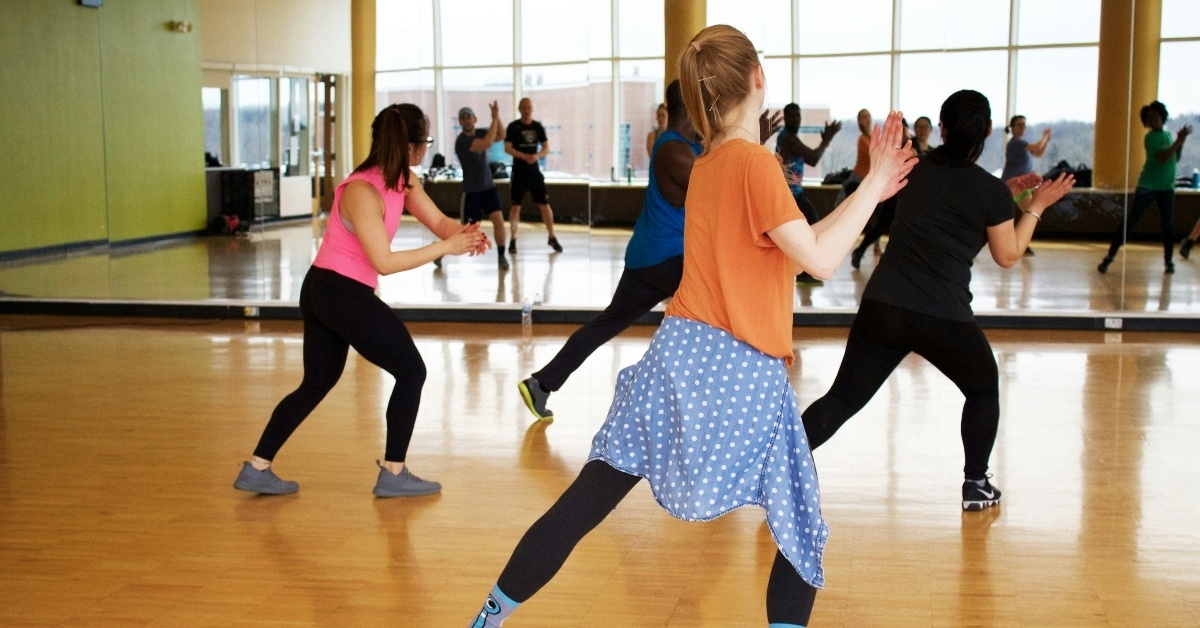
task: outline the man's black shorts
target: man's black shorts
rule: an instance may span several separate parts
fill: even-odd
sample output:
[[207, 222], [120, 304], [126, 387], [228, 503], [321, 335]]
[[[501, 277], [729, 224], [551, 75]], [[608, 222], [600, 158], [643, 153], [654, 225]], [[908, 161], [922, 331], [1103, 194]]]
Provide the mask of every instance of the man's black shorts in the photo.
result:
[[510, 182], [511, 192], [511, 199], [514, 206], [519, 206], [526, 192], [530, 193], [534, 202], [540, 205], [548, 204], [549, 202], [543, 175], [539, 171], [530, 175], [515, 174]]
[[494, 212], [501, 211], [502, 207], [497, 189], [493, 187], [487, 190], [464, 193], [461, 217], [462, 223], [467, 224], [479, 222]]

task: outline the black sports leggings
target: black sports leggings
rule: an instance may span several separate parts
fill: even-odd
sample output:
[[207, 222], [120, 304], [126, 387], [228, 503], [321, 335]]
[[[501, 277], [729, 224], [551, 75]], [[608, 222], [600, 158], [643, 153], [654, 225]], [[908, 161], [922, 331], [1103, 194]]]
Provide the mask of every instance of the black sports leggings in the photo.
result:
[[260, 439], [254, 455], [271, 461], [287, 439], [334, 386], [342, 374], [351, 345], [366, 359], [391, 374], [396, 380], [386, 411], [387, 430], [385, 460], [395, 462], [405, 461], [419, 406], [426, 370], [423, 360], [404, 324], [392, 310], [376, 296], [370, 287], [329, 270], [312, 267], [307, 274], [301, 290], [300, 305], [304, 323], [303, 353], [304, 375], [300, 386], [277, 405]]
[[551, 361], [539, 371], [533, 374], [540, 384], [552, 391], [557, 391], [574, 371], [599, 347], [630, 326], [659, 303], [675, 293], [681, 281], [683, 269], [683, 256], [679, 255], [668, 259], [654, 266], [636, 269], [624, 269], [609, 306], [597, 317], [575, 331]]
[[907, 354], [912, 351], [923, 357], [955, 383], [965, 396], [961, 422], [961, 429], [965, 458], [964, 474], [969, 479], [982, 479], [986, 476], [990, 454], [997, 434], [999, 415], [998, 369], [989, 344], [977, 322], [944, 319], [869, 299], [863, 299], [850, 331], [844, 356], [831, 390], [803, 411], [803, 419], [810, 447], [815, 449], [828, 440], [845, 422], [862, 409]]
[[[547, 584], [562, 566], [578, 542], [607, 516], [642, 478], [616, 470], [602, 460], [592, 460], [584, 466], [577, 478], [558, 500], [526, 533], [518, 544], [497, 582], [499, 589], [517, 603], [525, 602]], [[767, 588], [767, 613], [769, 622], [807, 625], [817, 590], [806, 583], [777, 549]]]

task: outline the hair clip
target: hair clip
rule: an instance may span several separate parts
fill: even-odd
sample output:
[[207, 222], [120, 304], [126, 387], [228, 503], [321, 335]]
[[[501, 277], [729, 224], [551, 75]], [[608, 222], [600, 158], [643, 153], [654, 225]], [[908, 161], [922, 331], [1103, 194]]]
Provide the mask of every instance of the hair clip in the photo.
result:
[[699, 44], [693, 41], [690, 44], [695, 50], [698, 54], [701, 50]]
[[707, 77], [703, 77], [699, 79], [699, 82], [703, 83], [707, 80], [712, 79], [717, 77], [713, 76], [709, 76]]
[[713, 100], [708, 110], [709, 112], [713, 112], [716, 104], [719, 99], [719, 95], [717, 95]]

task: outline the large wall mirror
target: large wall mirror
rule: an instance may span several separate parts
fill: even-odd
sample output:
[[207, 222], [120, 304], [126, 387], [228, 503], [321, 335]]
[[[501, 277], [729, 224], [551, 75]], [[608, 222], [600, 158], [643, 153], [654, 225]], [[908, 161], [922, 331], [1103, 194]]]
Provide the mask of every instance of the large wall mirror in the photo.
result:
[[[1007, 127], [1014, 116], [1025, 116], [1019, 139], [1029, 143], [1033, 172], [1046, 173], [1060, 163], [1097, 170], [1097, 143], [1117, 139], [1126, 150], [1105, 162], [1131, 174], [1096, 189], [1083, 184], [1040, 223], [1032, 255], [1010, 269], [1000, 269], [983, 250], [974, 270], [974, 307], [979, 314], [1062, 314], [1159, 311], [1186, 316], [1200, 311], [1200, 260], [1181, 260], [1177, 247], [1200, 215], [1200, 191], [1182, 188], [1174, 193], [1173, 233], [1175, 274], [1165, 273], [1158, 209], [1152, 206], [1131, 228], [1129, 240], [1103, 274], [1097, 270], [1113, 232], [1127, 218], [1146, 156], [1138, 110], [1151, 99], [1126, 89], [1100, 94], [1103, 0], [841, 0], [707, 0], [707, 23], [730, 23], [746, 32], [759, 49], [768, 80], [768, 107], [773, 111], [795, 101], [802, 108], [801, 140], [816, 147], [827, 122], [842, 124], [818, 165], [805, 170], [807, 192], [822, 214], [833, 208], [840, 189], [826, 178], [854, 164], [858, 112], [866, 108], [878, 122], [890, 108], [903, 109], [910, 124], [929, 119], [932, 146], [938, 145], [938, 108], [948, 94], [960, 88], [978, 89], [992, 102], [993, 131], [978, 165], [1000, 176], [1015, 133]], [[376, 108], [395, 102], [416, 102], [429, 116], [433, 145], [423, 166], [441, 153], [451, 171], [427, 183], [443, 211], [457, 216], [460, 189], [453, 173], [459, 108], [470, 106], [486, 127], [489, 101], [498, 101], [504, 125], [517, 118], [517, 99], [529, 97], [553, 147], [541, 164], [549, 180], [562, 254], [549, 250], [536, 207], [526, 200], [516, 259], [508, 272], [498, 272], [495, 256], [454, 259], [382, 279], [380, 294], [393, 305], [496, 309], [531, 301], [547, 308], [602, 308], [612, 295], [649, 171], [646, 144], [664, 88], [664, 0], [595, 0], [567, 3], [550, 0], [376, 0]], [[242, 240], [208, 240], [169, 264], [204, 266], [210, 278], [208, 291], [141, 287], [122, 272], [145, 272], [141, 248], [109, 255], [108, 289], [69, 294], [48, 287], [41, 296], [171, 300], [238, 299], [266, 303], [296, 303], [301, 279], [319, 242], [333, 182], [353, 165], [324, 162], [331, 131], [322, 116], [332, 83], [318, 75], [276, 72], [230, 73], [229, 83], [205, 88], [206, 150], [275, 171], [280, 201], [303, 196], [305, 220], [258, 223]], [[1200, 123], [1200, 74], [1193, 62], [1200, 50], [1200, 6], [1187, 0], [1161, 0], [1161, 14], [1126, 8], [1133, 31], [1151, 14], [1157, 65], [1153, 92], [1171, 111], [1165, 129], [1174, 136], [1184, 124]], [[852, 311], [880, 256], [872, 247], [856, 269], [847, 261], [825, 285], [797, 285], [796, 311]], [[1200, 169], [1200, 144], [1186, 143], [1174, 175], [1189, 178]], [[394, 245], [412, 248], [433, 241], [429, 232], [407, 220]], [[1128, 113], [1098, 129], [1097, 114], [1108, 102]], [[489, 161], [511, 163], [499, 143], [489, 152]], [[0, 278], [21, 270], [3, 267]]]

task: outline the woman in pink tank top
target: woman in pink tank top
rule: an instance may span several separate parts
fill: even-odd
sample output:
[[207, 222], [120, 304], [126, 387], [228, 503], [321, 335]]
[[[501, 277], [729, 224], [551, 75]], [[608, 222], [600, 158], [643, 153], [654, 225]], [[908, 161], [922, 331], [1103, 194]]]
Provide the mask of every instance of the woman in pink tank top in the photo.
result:
[[[245, 462], [233, 487], [258, 494], [289, 494], [298, 491], [298, 483], [281, 479], [269, 468], [278, 450], [337, 382], [345, 366], [349, 347], [393, 376], [396, 381], [386, 412], [387, 432], [385, 452], [373, 493], [381, 498], [439, 493], [441, 485], [412, 475], [405, 463], [426, 374], [425, 365], [408, 331], [398, 316], [374, 292], [380, 274], [390, 274], [422, 266], [443, 255], [482, 254], [492, 245], [476, 224], [461, 226], [439, 210], [410, 171], [410, 165], [421, 163], [427, 148], [428, 119], [415, 104], [397, 104], [383, 109], [373, 122], [370, 154], [337, 189], [323, 242], [304, 281], [299, 301], [304, 323], [304, 375], [300, 386], [277, 405], [251, 458]], [[405, 208], [441, 239], [419, 249], [392, 251], [390, 246]]]

